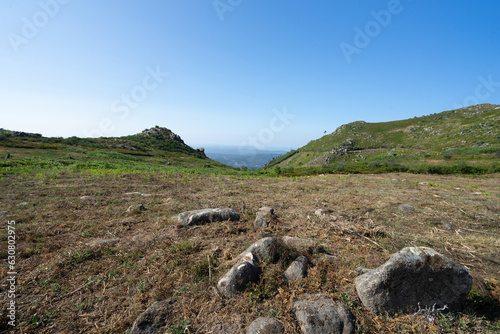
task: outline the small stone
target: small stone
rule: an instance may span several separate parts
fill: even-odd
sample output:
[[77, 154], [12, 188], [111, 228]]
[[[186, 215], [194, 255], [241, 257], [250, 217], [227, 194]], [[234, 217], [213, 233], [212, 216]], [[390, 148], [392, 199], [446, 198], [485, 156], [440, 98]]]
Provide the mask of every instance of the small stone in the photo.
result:
[[239, 295], [247, 287], [248, 283], [257, 281], [259, 272], [259, 268], [256, 259], [252, 253], [248, 253], [240, 259], [218, 282], [217, 287], [218, 292], [224, 297], [229, 298], [233, 298]]
[[27, 202], [22, 202], [16, 205], [21, 206], [25, 206], [30, 204]]
[[399, 207], [399, 210], [403, 212], [412, 212], [416, 209], [413, 206], [405, 204], [401, 204]]
[[269, 207], [264, 207], [260, 208], [256, 215], [256, 218], [254, 222], [254, 227], [259, 228], [265, 228], [269, 227], [270, 223], [275, 219], [274, 210], [273, 208]]
[[7, 215], [8, 213], [8, 211], [1, 211], [0, 214], [0, 218], [1, 218]]
[[243, 252], [233, 261], [237, 261], [248, 253], [251, 253], [257, 257], [258, 262], [266, 261], [270, 261], [272, 263], [276, 262], [277, 258], [277, 251], [278, 247], [277, 240], [272, 237], [267, 237], [259, 240], [250, 246]]
[[284, 333], [283, 327], [281, 323], [275, 319], [270, 318], [260, 317], [251, 323], [246, 330], [246, 334], [279, 334]]
[[82, 196], [81, 195], [80, 200], [87, 201], [92, 200], [95, 198], [92, 196]]
[[136, 205], [132, 205], [128, 208], [126, 212], [131, 213], [141, 213], [141, 212], [146, 210], [146, 209], [143, 204], [140, 204]]
[[92, 247], [103, 246], [118, 243], [120, 242], [120, 239], [98, 239], [88, 243], [89, 246]]
[[184, 212], [178, 215], [177, 218], [180, 224], [184, 226], [202, 225], [202, 224], [214, 222], [219, 221], [239, 221], [240, 217], [239, 213], [238, 213], [232, 209], [226, 208], [225, 209], [219, 208], [213, 209], [206, 209], [190, 211]]
[[130, 196], [137, 195], [141, 195], [141, 193], [139, 192], [129, 192], [127, 193], [124, 194]]
[[286, 271], [285, 270], [284, 276], [287, 281], [295, 281], [300, 280], [305, 278], [307, 274], [307, 269], [308, 261], [307, 257], [303, 256], [300, 256], [292, 263]]
[[133, 324], [130, 334], [158, 334], [163, 333], [167, 330], [166, 326], [167, 322], [167, 317], [171, 315], [173, 307], [177, 299], [174, 297], [164, 301], [156, 302], [150, 306], [147, 310], [138, 317]]
[[283, 235], [282, 240], [283, 242], [286, 247], [300, 251], [311, 252], [315, 248], [316, 244], [315, 240], [284, 236]]
[[[317, 294], [313, 295], [305, 294], [298, 297], [294, 302], [293, 307], [296, 318], [304, 334], [319, 334], [326, 333], [339, 334], [350, 333], [344, 331], [344, 327], [352, 326], [348, 323], [344, 324], [344, 318], [348, 321], [346, 317], [341, 317], [337, 309], [340, 309], [338, 305], [332, 303], [332, 302], [328, 296], [324, 294]], [[342, 308], [340, 312], [345, 312]]]

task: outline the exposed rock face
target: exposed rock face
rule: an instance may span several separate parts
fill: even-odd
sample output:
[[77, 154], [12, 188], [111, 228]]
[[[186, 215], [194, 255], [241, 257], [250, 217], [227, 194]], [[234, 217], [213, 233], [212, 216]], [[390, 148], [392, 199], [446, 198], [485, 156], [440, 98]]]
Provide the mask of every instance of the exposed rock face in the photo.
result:
[[303, 256], [300, 256], [290, 265], [286, 271], [285, 270], [284, 276], [287, 281], [296, 281], [305, 278], [307, 274], [307, 269], [308, 261], [307, 257]]
[[374, 270], [370, 270], [356, 278], [356, 289], [361, 300], [367, 309], [376, 313], [408, 313], [417, 311], [418, 303], [423, 307], [432, 307], [435, 303], [438, 308], [446, 305], [450, 308], [457, 308], [462, 300], [468, 295], [472, 286], [472, 278], [465, 267], [452, 261], [444, 256], [429, 248], [408, 247], [395, 254], [384, 264]]
[[275, 319], [260, 317], [251, 323], [247, 329], [245, 334], [279, 334], [284, 333], [283, 327], [281, 323]]
[[160, 137], [163, 139], [167, 139], [183, 144], [185, 144], [181, 137], [170, 130], [166, 128], [157, 126], [143, 131], [138, 135], [147, 136], [145, 137], [153, 136]]
[[156, 302], [150, 306], [147, 310], [138, 317], [135, 321], [129, 334], [158, 334], [166, 332], [166, 322], [167, 317], [170, 313], [176, 301], [175, 297], [160, 302]]
[[239, 213], [231, 209], [227, 208], [216, 208], [214, 209], [206, 209], [184, 212], [178, 215], [178, 220], [181, 225], [186, 226], [200, 225], [203, 224], [218, 221], [239, 221], [240, 217]]
[[[305, 294], [298, 297], [294, 303], [294, 311], [297, 319], [302, 329], [302, 333], [309, 334], [336, 333], [340, 334], [347, 333], [353, 333], [350, 328], [354, 329], [353, 318], [351, 313], [350, 316], [345, 316], [350, 313], [341, 303], [333, 303], [327, 295], [323, 294], [317, 294], [313, 295]], [[339, 310], [342, 315], [339, 314]]]
[[206, 157], [205, 150], [204, 148], [198, 148], [197, 147], [196, 152], [200, 153], [203, 157]]
[[218, 290], [221, 295], [227, 298], [233, 298], [239, 295], [239, 293], [245, 289], [248, 283], [257, 281], [259, 272], [259, 268], [255, 256], [251, 253], [247, 253], [233, 266], [231, 270], [224, 275], [217, 285]]
[[261, 207], [257, 213], [256, 218], [254, 223], [254, 227], [259, 228], [267, 228], [274, 219], [275, 217], [274, 213], [274, 209], [269, 207]]

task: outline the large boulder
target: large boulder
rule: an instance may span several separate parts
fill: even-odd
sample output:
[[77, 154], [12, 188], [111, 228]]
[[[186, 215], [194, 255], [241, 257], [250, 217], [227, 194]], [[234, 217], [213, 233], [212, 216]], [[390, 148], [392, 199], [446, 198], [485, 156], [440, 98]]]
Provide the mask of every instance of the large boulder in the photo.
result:
[[190, 211], [185, 212], [181, 213], [177, 216], [179, 223], [184, 226], [202, 225], [202, 224], [214, 222], [219, 221], [237, 221], [240, 219], [240, 215], [235, 210], [227, 208], [213, 208], [211, 209], [206, 209]]
[[270, 318], [260, 317], [251, 323], [246, 330], [246, 334], [280, 334], [284, 333], [283, 327], [281, 323], [275, 319]]
[[251, 253], [246, 253], [218, 282], [217, 287], [218, 292], [224, 297], [229, 298], [233, 298], [239, 295], [246, 287], [251, 282], [256, 282], [258, 278], [259, 270], [256, 257]]
[[332, 303], [331, 299], [326, 294], [305, 294], [298, 297], [295, 301], [293, 306], [296, 318], [298, 321], [304, 334], [318, 334], [327, 333], [338, 334], [347, 334], [354, 333], [354, 318], [350, 312], [340, 303]]
[[472, 286], [472, 278], [466, 268], [452, 261], [444, 256], [429, 248], [420, 247], [407, 247], [392, 256], [387, 262], [374, 270], [370, 270], [356, 278], [356, 289], [362, 302], [367, 309], [375, 313], [409, 313], [417, 311], [419, 302], [422, 307], [431, 307], [435, 304], [438, 308], [446, 305], [450, 308], [457, 308], [470, 291]]
[[166, 330], [167, 317], [171, 314], [173, 308], [176, 301], [175, 297], [159, 302], [156, 302], [150, 306], [147, 310], [138, 317], [133, 324], [130, 334], [157, 334], [164, 333]]

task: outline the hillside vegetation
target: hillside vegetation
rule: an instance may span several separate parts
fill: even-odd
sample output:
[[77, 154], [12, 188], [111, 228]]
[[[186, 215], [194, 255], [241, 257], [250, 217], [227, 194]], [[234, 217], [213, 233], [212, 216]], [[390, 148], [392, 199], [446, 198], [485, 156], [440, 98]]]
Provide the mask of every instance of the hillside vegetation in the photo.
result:
[[0, 159], [0, 167], [4, 167], [3, 173], [26, 171], [48, 167], [67, 170], [111, 169], [124, 170], [160, 170], [181, 168], [200, 169], [221, 169], [230, 172], [233, 168], [207, 158], [202, 149], [195, 149], [185, 144], [180, 137], [167, 128], [157, 126], [135, 135], [111, 138], [45, 137], [39, 134], [26, 133], [0, 129], [0, 155], [6, 159]]
[[418, 171], [424, 167], [442, 165], [449, 166], [459, 163], [480, 167], [489, 166], [497, 162], [500, 155], [500, 105], [483, 104], [410, 119], [379, 123], [370, 123], [358, 121], [341, 126], [334, 132], [319, 139], [312, 141], [303, 147], [269, 163], [265, 168], [294, 168], [319, 166], [327, 168], [348, 169], [363, 171], [363, 168], [373, 171], [381, 167], [395, 167], [400, 171]]

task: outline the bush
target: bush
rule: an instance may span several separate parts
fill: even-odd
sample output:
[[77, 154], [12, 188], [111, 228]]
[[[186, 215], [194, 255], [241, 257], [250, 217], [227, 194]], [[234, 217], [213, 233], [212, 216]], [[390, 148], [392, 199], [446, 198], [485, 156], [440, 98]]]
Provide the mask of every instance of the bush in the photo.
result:
[[443, 160], [450, 160], [452, 159], [452, 155], [447, 153], [442, 155]]

